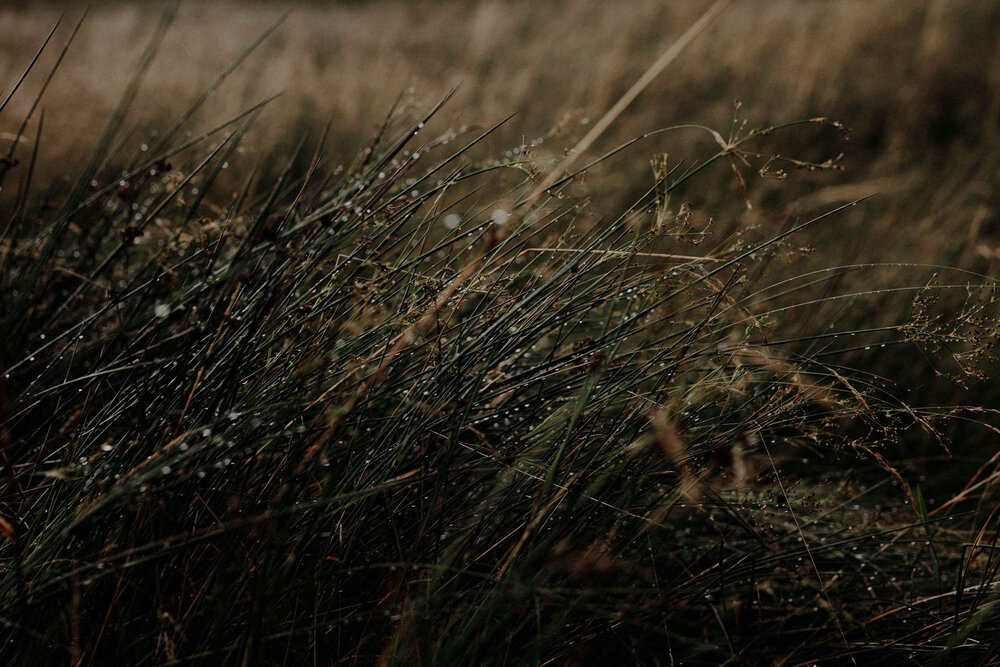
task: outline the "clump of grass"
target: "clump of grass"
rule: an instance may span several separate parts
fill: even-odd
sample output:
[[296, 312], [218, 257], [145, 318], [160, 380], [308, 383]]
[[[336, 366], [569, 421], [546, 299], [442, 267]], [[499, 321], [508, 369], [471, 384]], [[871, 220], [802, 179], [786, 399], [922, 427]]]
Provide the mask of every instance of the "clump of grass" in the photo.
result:
[[[31, 195], [29, 158], [2, 241], [3, 468], [0, 620], [11, 638], [0, 649], [8, 663], [71, 660], [74, 664], [203, 662], [444, 664], [873, 662], [990, 661], [995, 653], [996, 522], [988, 499], [998, 474], [992, 458], [950, 500], [933, 503], [882, 452], [916, 438], [940, 438], [942, 424], [986, 416], [986, 407], [912, 407], [889, 379], [863, 372], [864, 351], [920, 344], [969, 374], [996, 330], [994, 283], [969, 276], [872, 288], [875, 297], [901, 289], [914, 310], [874, 329], [838, 329], [838, 319], [809, 320], [816, 312], [863, 310], [868, 294], [839, 289], [845, 274], [879, 274], [879, 266], [838, 266], [772, 281], [771, 268], [797, 255], [796, 233], [835, 220], [840, 208], [778, 230], [744, 229], [719, 240], [671, 196], [710, 163], [752, 164], [754, 142], [779, 127], [719, 139], [719, 152], [683, 172], [657, 157], [649, 193], [616, 219], [594, 221], [563, 179], [542, 196], [534, 191], [550, 168], [522, 145], [497, 164], [473, 161], [470, 150], [490, 133], [436, 139], [422, 135], [436, 108], [409, 125], [391, 114], [373, 144], [346, 165], [328, 159], [319, 140], [304, 138], [272, 182], [246, 168], [246, 186], [233, 194], [212, 189], [252, 126], [253, 110], [200, 137], [179, 141], [177, 125], [133, 153], [120, 135], [127, 104], [121, 106], [69, 194]], [[932, 303], [936, 295], [962, 295], [960, 310]]]

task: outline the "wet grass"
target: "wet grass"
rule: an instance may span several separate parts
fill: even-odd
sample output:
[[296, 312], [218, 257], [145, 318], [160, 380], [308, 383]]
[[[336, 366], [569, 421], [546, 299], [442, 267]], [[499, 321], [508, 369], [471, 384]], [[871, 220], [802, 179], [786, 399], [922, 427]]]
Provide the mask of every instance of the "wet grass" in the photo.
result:
[[[438, 106], [419, 117], [392, 111], [371, 144], [344, 162], [324, 151], [325, 135], [302, 135], [294, 151], [241, 163], [259, 106], [190, 138], [182, 130], [207, 97], [197, 97], [177, 123], [140, 138], [127, 133], [128, 94], [69, 185], [36, 193], [31, 174], [51, 167], [10, 153], [0, 169], [5, 196], [0, 281], [3, 494], [0, 554], [0, 654], [6, 662], [94, 664], [622, 664], [994, 664], [998, 652], [995, 490], [998, 456], [953, 451], [956, 424], [993, 434], [990, 403], [927, 402], [938, 383], [975, 385], [988, 371], [997, 330], [995, 281], [959, 267], [824, 262], [824, 251], [800, 240], [874, 204], [866, 198], [772, 225], [714, 223], [679, 199], [716, 165], [731, 169], [738, 193], [749, 177], [835, 168], [837, 160], [792, 161], [765, 147], [789, 132], [840, 130], [820, 119], [715, 134], [718, 146], [681, 164], [656, 154], [643, 195], [614, 217], [598, 217], [573, 188], [586, 171], [546, 181], [555, 168], [529, 141], [499, 159], [478, 153], [493, 130], [425, 134]], [[35, 148], [46, 139], [41, 113], [25, 120]], [[948, 483], [918, 478], [919, 469], [947, 471]], [[914, 468], [901, 466], [901, 451], [923, 459]], [[234, 170], [243, 188], [222, 188]]]

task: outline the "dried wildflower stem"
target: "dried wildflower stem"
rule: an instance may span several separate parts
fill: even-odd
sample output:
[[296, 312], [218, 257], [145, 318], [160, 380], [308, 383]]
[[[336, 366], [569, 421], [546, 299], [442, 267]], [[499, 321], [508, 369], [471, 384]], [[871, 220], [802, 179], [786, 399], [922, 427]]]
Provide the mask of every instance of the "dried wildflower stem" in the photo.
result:
[[615, 250], [593, 250], [570, 248], [529, 248], [520, 252], [517, 257], [533, 252], [554, 252], [595, 254], [621, 256], [632, 256], [682, 260], [686, 262], [721, 262], [726, 261], [725, 259], [701, 256], [692, 256], [675, 254], [657, 253], [635, 252]]
[[110, 291], [110, 286], [102, 284], [70, 269], [62, 267], [55, 267], [53, 270], [79, 279], [105, 292]]
[[464, 284], [479, 267], [480, 263], [474, 260], [463, 271], [438, 297], [434, 305], [422, 318], [394, 338], [392, 348], [384, 355], [384, 359], [377, 370], [368, 377], [331, 420], [327, 428], [321, 435], [307, 450], [298, 467], [297, 472], [301, 472], [305, 467], [328, 442], [336, 430], [361, 399], [366, 395], [373, 385], [383, 377], [386, 371], [400, 353], [416, 339], [417, 333], [423, 330], [433, 322], [442, 308], [446, 305], [458, 288]]
[[686, 32], [663, 53], [660, 57], [604, 115], [535, 189], [527, 200], [528, 208], [533, 208], [539, 199], [569, 168], [635, 99], [638, 95], [710, 25], [733, 0], [717, 0]]
[[676, 422], [671, 419], [666, 410], [660, 410], [649, 416], [656, 438], [656, 443], [661, 451], [673, 465], [679, 482], [681, 496], [689, 503], [698, 503], [700, 499], [697, 476], [693, 473], [688, 463], [690, 458], [687, 449], [678, 432]]
[[539, 512], [534, 517], [531, 522], [527, 525], [518, 541], [509, 553], [497, 572], [497, 578], [502, 579], [504, 575], [516, 558], [534, 531], [543, 520], [560, 501], [570, 487], [569, 482], [565, 485], [557, 485], [558, 489], [553, 496]]

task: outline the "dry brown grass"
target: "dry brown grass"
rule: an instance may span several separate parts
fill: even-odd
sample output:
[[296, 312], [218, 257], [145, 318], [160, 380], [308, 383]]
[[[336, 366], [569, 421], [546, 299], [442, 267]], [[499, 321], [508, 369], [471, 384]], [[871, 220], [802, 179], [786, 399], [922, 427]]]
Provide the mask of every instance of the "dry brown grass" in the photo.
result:
[[[358, 147], [401, 92], [411, 101], [428, 103], [458, 85], [458, 94], [447, 110], [454, 122], [487, 123], [517, 112], [507, 137], [538, 136], [566, 118], [580, 123], [605, 111], [629, 85], [710, 3], [636, 0], [624, 12], [620, 5], [593, 0], [566, 2], [387, 2], [299, 6], [204, 110], [203, 118], [228, 116], [257, 100], [280, 91], [285, 98], [270, 111], [267, 142], [281, 141], [292, 124], [333, 117], [336, 144]], [[1000, 55], [988, 31], [999, 15], [997, 2], [888, 0], [883, 2], [778, 0], [770, 3], [738, 2], [643, 96], [618, 125], [611, 141], [680, 122], [723, 124], [730, 118], [732, 99], [742, 99], [747, 116], [757, 120], [780, 120], [821, 115], [836, 116], [852, 127], [861, 144], [901, 160], [914, 146], [996, 131], [1000, 102]], [[152, 29], [160, 3], [113, 3], [95, 6], [45, 102], [51, 123], [48, 147], [66, 154], [83, 144], [117, 101]], [[185, 4], [144, 84], [137, 118], [152, 123], [172, 117], [285, 10], [276, 4], [211, 2]], [[0, 80], [10, 83], [65, 7], [59, 4], [1, 9]], [[23, 93], [5, 117], [8, 125], [33, 99]], [[581, 133], [571, 124], [568, 135]]]

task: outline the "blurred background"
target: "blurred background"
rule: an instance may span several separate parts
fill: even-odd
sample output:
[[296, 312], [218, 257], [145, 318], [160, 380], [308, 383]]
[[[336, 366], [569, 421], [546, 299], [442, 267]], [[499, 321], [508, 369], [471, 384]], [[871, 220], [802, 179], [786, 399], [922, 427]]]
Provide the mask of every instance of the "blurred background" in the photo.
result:
[[[320, 128], [330, 119], [329, 153], [349, 157], [369, 143], [389, 110], [421, 112], [457, 88], [437, 120], [438, 132], [492, 124], [516, 114], [489, 142], [485, 152], [498, 156], [525, 140], [546, 139], [540, 153], [557, 156], [570, 146], [710, 4], [699, 1], [632, 0], [626, 5], [595, 0], [486, 0], [478, 2], [377, 0], [366, 2], [185, 2], [181, 7], [145, 77], [129, 115], [137, 136], [170, 123], [264, 31], [281, 24], [233, 73], [189, 125], [196, 133], [270, 95], [282, 94], [264, 111], [250, 145], [263, 153], [296, 144], [303, 130]], [[740, 118], [753, 127], [819, 116], [842, 122], [851, 132], [845, 143], [840, 133], [811, 130], [784, 135], [773, 149], [797, 158], [820, 161], [843, 153], [844, 173], [805, 175], [782, 187], [780, 198], [769, 197], [775, 183], [750, 182], [753, 197], [795, 212], [876, 191], [888, 194], [878, 206], [905, 206], [911, 229], [894, 229], [894, 246], [921, 245], [933, 225], [946, 224], [969, 242], [945, 253], [972, 253], [992, 263], [998, 210], [996, 141], [1000, 118], [1000, 2], [993, 0], [738, 0], [645, 91], [592, 150], [593, 154], [654, 129], [694, 122], [727, 134], [734, 117], [734, 100], [741, 100]], [[105, 2], [93, 6], [41, 102], [46, 112], [41, 164], [71, 166], [88, 147], [121, 97], [155, 31], [164, 2]], [[0, 3], [0, 89], [9, 89], [53, 25], [63, 18], [53, 44], [63, 44], [86, 6], [82, 2]], [[708, 132], [658, 134], [594, 173], [615, 195], [599, 197], [613, 210], [650, 186], [649, 156], [660, 150], [678, 161], [697, 159], [715, 146]], [[39, 67], [0, 117], [0, 132], [7, 142], [27, 111], [60, 49], [48, 48]], [[717, 191], [720, 200], [741, 199], [731, 183]], [[704, 191], [691, 195], [700, 205], [718, 204]]]

